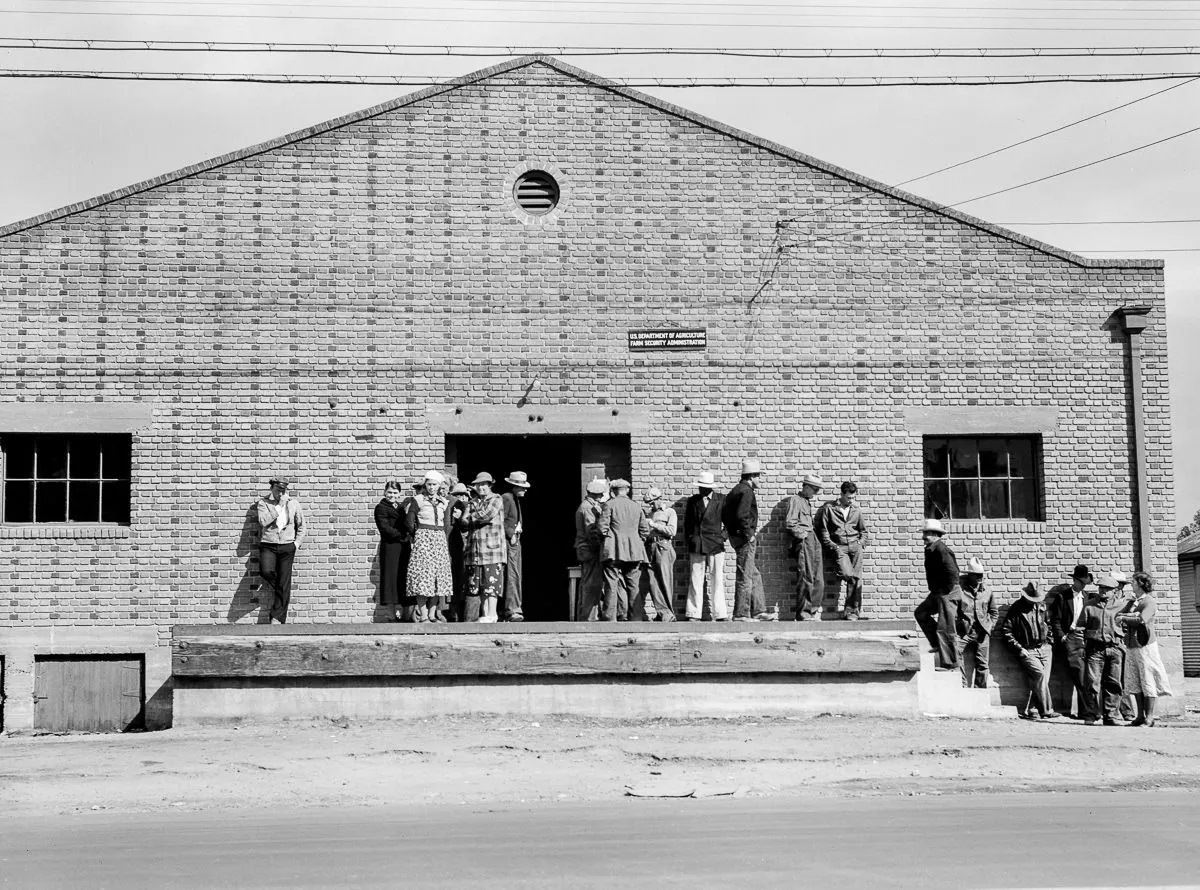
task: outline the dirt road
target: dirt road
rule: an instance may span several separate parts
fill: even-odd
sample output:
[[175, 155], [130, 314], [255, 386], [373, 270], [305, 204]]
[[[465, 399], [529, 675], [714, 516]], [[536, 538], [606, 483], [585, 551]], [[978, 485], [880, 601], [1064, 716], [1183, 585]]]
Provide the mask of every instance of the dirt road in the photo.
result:
[[334, 721], [251, 728], [193, 729], [109, 736], [15, 737], [0, 739], [0, 793], [8, 816], [101, 810], [143, 812], [353, 804], [372, 806], [617, 800], [631, 791], [652, 796], [736, 794], [756, 798], [824, 798], [1022, 791], [1066, 791], [1200, 787], [1200, 708], [1192, 698], [1188, 715], [1151, 729], [1018, 721], [898, 720], [834, 717], [771, 719], [622, 722], [550, 717], [536, 720], [489, 717], [366, 723]]

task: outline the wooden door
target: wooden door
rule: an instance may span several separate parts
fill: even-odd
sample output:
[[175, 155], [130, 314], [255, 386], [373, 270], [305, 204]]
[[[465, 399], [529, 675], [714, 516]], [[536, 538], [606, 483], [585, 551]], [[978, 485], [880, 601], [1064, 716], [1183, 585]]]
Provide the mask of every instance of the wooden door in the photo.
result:
[[584, 497], [587, 483], [595, 478], [610, 479], [623, 478], [631, 481], [631, 446], [629, 437], [622, 435], [607, 435], [605, 436], [583, 436], [581, 442], [580, 476], [581, 480], [580, 499]]
[[144, 657], [135, 655], [89, 656], [38, 656], [35, 661], [34, 730], [50, 732], [84, 731], [89, 732], [119, 732], [142, 727], [144, 706]]

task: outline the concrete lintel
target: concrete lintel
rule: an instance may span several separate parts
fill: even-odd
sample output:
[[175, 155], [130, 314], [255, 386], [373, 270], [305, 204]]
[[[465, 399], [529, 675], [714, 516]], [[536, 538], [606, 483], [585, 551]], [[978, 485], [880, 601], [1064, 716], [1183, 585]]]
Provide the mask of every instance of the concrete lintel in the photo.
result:
[[140, 402], [80, 402], [57, 401], [53, 402], [0, 402], [0, 431], [8, 433], [135, 433], [143, 431], [153, 423], [153, 405]]
[[909, 407], [903, 411], [903, 424], [910, 432], [924, 435], [1005, 434], [1023, 434], [1052, 433], [1056, 431], [1059, 417], [1059, 409], [1055, 407], [977, 406]]
[[621, 405], [609, 406], [572, 406], [550, 405], [506, 406], [461, 404], [434, 406], [426, 409], [426, 419], [430, 430], [436, 434], [459, 435], [620, 434], [642, 433], [649, 430], [651, 418], [649, 410]]

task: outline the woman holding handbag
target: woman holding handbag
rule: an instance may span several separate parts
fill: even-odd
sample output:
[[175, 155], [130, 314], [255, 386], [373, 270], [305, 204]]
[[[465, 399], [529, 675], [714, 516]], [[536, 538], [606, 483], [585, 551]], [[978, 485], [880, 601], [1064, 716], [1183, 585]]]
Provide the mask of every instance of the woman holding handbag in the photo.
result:
[[1127, 650], [1124, 675], [1124, 691], [1135, 699], [1139, 715], [1128, 725], [1135, 726], [1153, 726], [1155, 722], [1156, 699], [1159, 695], [1173, 695], [1161, 657], [1153, 626], [1157, 605], [1153, 594], [1154, 580], [1147, 572], [1136, 572], [1134, 576], [1134, 588], [1132, 598], [1115, 618], [1125, 627]]

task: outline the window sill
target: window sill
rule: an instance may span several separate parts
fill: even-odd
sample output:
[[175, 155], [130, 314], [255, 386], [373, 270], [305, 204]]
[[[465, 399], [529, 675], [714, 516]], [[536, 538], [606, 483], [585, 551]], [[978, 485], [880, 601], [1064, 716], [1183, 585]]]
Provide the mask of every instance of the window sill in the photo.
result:
[[48, 524], [26, 525], [0, 525], [0, 539], [123, 539], [132, 537], [132, 530], [130, 526], [93, 524]]
[[1043, 534], [1047, 531], [1047, 523], [1042, 521], [1003, 519], [992, 519], [990, 520], [944, 520], [944, 526], [948, 534], [961, 533], [1010, 533]]

